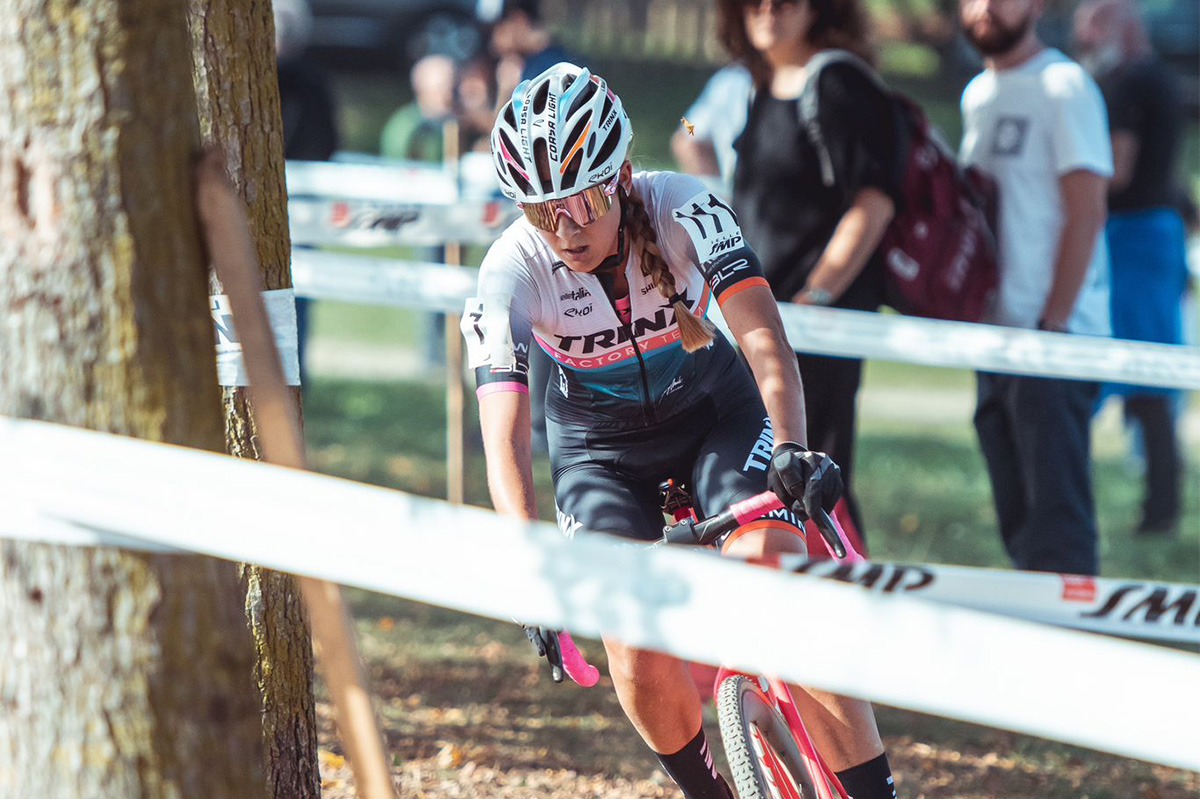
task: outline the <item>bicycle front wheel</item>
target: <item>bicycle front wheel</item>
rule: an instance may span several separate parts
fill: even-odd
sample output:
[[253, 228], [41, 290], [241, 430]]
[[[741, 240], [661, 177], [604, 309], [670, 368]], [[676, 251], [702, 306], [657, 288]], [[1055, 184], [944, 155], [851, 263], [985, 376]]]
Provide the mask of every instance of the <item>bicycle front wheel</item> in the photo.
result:
[[812, 777], [786, 722], [771, 700], [752, 679], [744, 675], [733, 675], [723, 680], [718, 694], [717, 709], [721, 736], [739, 799], [815, 799], [817, 794]]

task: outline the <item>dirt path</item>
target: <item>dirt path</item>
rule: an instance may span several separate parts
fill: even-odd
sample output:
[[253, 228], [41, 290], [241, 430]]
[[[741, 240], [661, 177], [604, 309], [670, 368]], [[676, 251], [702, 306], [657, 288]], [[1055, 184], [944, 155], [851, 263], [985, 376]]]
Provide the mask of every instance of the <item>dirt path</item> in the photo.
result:
[[[350, 596], [389, 750], [395, 758], [394, 774], [401, 797], [423, 799], [645, 799], [680, 796], [622, 715], [607, 677], [593, 690], [554, 684], [541, 671], [518, 627], [404, 601], [350, 591]], [[877, 712], [903, 799], [1081, 799], [1195, 799], [1200, 793], [1200, 776], [1028, 737], [889, 708]], [[350, 768], [335, 754], [340, 752], [328, 703], [320, 704], [324, 799], [352, 799]], [[584, 641], [585, 652], [605, 670], [600, 646]], [[719, 739], [709, 708], [708, 734]]]

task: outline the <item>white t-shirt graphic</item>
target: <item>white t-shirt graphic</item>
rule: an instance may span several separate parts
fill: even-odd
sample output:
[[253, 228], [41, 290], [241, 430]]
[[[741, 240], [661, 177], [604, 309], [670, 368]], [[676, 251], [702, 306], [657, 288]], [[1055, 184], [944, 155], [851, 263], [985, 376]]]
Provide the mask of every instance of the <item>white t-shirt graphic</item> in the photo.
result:
[[[1113, 167], [1107, 119], [1101, 93], [1087, 72], [1056, 49], [1047, 49], [1015, 68], [999, 71], [987, 70], [971, 80], [962, 97], [964, 132], [960, 156], [965, 165], [976, 166], [996, 178], [1000, 196], [999, 223], [1000, 284], [996, 306], [988, 322], [1033, 329], [1051, 289], [1063, 220], [1063, 207], [1058, 180], [1063, 174], [1082, 169], [1110, 178]], [[1069, 332], [1109, 336], [1108, 254], [1104, 236], [1099, 235], [1068, 326]]]

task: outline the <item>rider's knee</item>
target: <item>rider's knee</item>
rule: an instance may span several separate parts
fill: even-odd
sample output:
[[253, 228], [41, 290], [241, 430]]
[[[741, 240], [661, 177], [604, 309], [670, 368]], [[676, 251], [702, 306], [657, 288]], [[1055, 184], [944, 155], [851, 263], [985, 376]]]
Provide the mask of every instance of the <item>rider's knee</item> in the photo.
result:
[[727, 536], [721, 547], [722, 554], [740, 558], [767, 565], [773, 565], [778, 555], [795, 553], [807, 554], [804, 530], [785, 520], [769, 518], [755, 521], [738, 528]]

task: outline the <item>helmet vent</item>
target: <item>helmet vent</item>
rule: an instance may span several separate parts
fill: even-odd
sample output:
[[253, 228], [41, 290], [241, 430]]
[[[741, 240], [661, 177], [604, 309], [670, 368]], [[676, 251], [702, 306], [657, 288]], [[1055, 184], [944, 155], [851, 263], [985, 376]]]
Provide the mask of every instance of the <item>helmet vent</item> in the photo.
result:
[[537, 178], [541, 185], [541, 191], [548, 194], [554, 192], [554, 185], [550, 174], [551, 170], [547, 141], [543, 138], [536, 138], [533, 143], [533, 153]]
[[563, 142], [563, 147], [569, 152], [570, 148], [574, 147], [576, 142], [583, 133], [586, 128], [589, 121], [587, 117], [583, 117], [572, 128], [569, 134]]
[[577, 151], [566, 166], [561, 184], [563, 189], [569, 189], [574, 188], [583, 162], [583, 156], [582, 152]]
[[613, 102], [611, 96], [607, 96], [607, 92], [606, 95], [602, 111], [599, 118], [601, 122], [607, 118], [613, 106]]
[[567, 118], [571, 117], [593, 99], [597, 91], [596, 83], [588, 81], [585, 87], [573, 101], [568, 111]]
[[506, 164], [511, 181], [516, 184], [523, 194], [530, 194], [534, 191], [531, 185], [517, 169], [510, 164]]
[[502, 129], [499, 132], [500, 139], [510, 155], [517, 161], [518, 165], [525, 169], [526, 166], [522, 158], [519, 150], [514, 144], [507, 132]]
[[515, 128], [517, 123], [516, 122], [515, 116], [512, 104], [508, 103], [506, 106], [504, 113], [504, 120], [509, 126]]
[[592, 163], [602, 163], [608, 159], [616, 149], [620, 141], [621, 135], [621, 125], [619, 121], [609, 132], [594, 159]]
[[588, 136], [588, 142], [586, 148], [587, 157], [591, 157], [595, 149], [596, 139], [596, 135], [594, 131]]
[[541, 115], [545, 110], [548, 100], [550, 85], [548, 80], [540, 85], [533, 99], [532, 106], [532, 110], [535, 115]]

